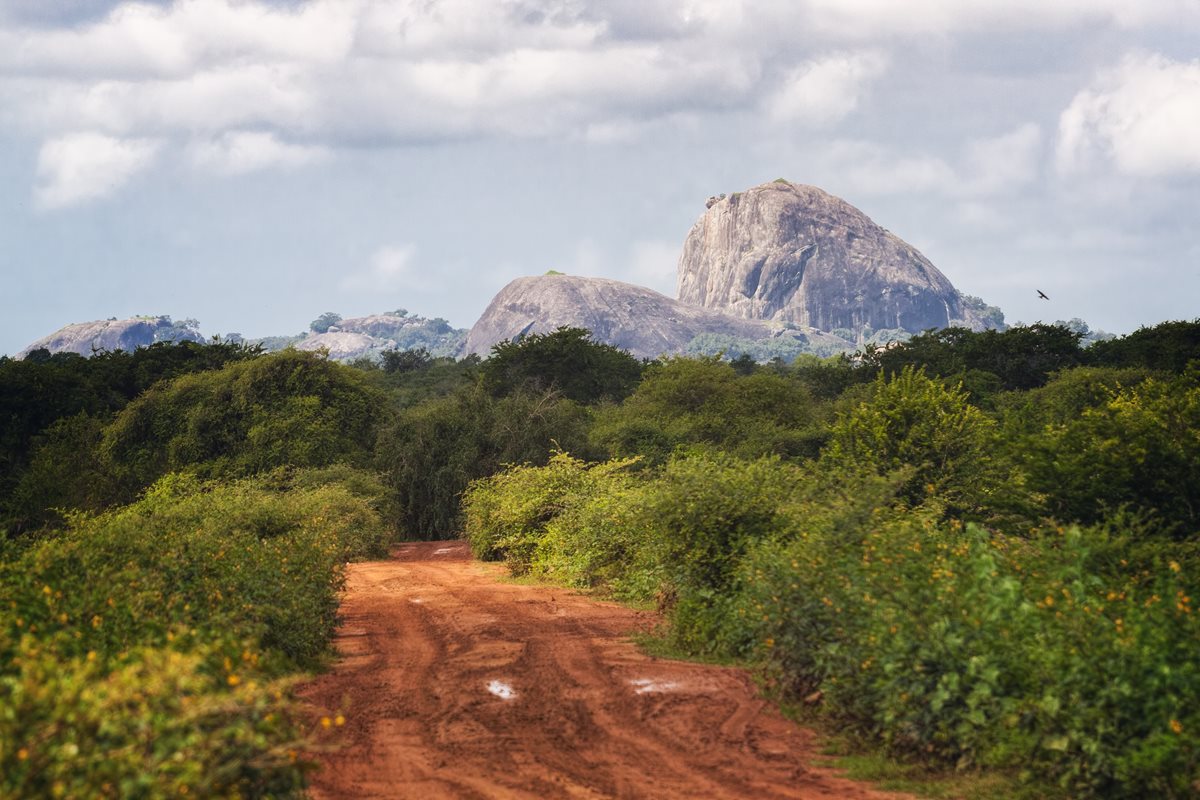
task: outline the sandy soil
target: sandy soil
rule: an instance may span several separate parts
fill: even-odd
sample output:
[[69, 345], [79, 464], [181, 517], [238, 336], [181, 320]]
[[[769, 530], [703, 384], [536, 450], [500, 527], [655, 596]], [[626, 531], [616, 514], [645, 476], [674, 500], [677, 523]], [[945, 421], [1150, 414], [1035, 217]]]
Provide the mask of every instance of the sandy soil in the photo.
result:
[[[783, 719], [756, 695], [752, 681], [741, 671], [654, 658], [640, 653], [628, 640], [629, 633], [654, 623], [653, 616], [557, 589], [500, 583], [503, 569], [473, 561], [464, 542], [437, 542], [402, 545], [392, 560], [351, 565], [336, 645], [341, 657], [334, 670], [304, 686], [300, 694], [311, 706], [319, 746], [310, 754], [321, 766], [312, 778], [314, 798], [872, 798], [900, 798], [844, 779], [815, 766], [814, 734]], [[323, 729], [317, 720], [340, 714], [346, 722]]]

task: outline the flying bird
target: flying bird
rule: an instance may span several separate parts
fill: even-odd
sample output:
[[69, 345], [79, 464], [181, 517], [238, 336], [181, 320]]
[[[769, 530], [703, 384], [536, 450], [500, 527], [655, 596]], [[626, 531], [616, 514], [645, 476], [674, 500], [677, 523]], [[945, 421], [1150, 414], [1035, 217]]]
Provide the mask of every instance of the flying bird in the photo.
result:
[[1049, 300], [1049, 297], [1043, 292], [1040, 289], [1036, 291], [1040, 299]]

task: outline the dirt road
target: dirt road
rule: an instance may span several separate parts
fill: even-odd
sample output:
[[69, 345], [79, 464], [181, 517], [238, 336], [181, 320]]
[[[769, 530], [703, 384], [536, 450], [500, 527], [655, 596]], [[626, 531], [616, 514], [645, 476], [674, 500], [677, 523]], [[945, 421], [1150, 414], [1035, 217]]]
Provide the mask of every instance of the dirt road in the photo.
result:
[[311, 755], [322, 765], [312, 780], [314, 798], [776, 798], [893, 798], [814, 767], [813, 735], [786, 721], [756, 697], [752, 682], [738, 670], [657, 659], [641, 654], [628, 640], [629, 633], [654, 621], [648, 615], [559, 590], [498, 582], [502, 569], [472, 561], [464, 542], [404, 544], [392, 560], [351, 565], [336, 645], [342, 657], [333, 671], [304, 686], [301, 692], [315, 716], [333, 720], [327, 729], [318, 725], [320, 748]]

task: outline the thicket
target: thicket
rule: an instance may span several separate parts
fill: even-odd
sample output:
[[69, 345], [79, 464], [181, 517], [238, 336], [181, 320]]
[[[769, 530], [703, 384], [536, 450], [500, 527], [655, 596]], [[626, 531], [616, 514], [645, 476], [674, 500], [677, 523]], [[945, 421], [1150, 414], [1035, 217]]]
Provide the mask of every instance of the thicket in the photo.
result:
[[[344, 469], [327, 472], [277, 473], [222, 485], [175, 473], [161, 478], [136, 503], [95, 516], [76, 515], [61, 532], [21, 550], [9, 544], [0, 568], [0, 796], [13, 797], [285, 796], [299, 793], [303, 784], [300, 726], [288, 700], [289, 673], [317, 664], [332, 631], [345, 559], [381, 554], [387, 530], [369, 498], [355, 493]], [[357, 490], [370, 491], [370, 477], [360, 477]]]
[[[838, 720], [843, 728], [907, 758], [964, 769], [999, 768], [1058, 785], [1075, 797], [1194, 797], [1200, 792], [1200, 666], [1195, 659], [1200, 627], [1193, 610], [1200, 577], [1196, 498], [1200, 496], [1200, 370], [1174, 352], [1138, 360], [1121, 340], [1103, 353], [1080, 348], [1074, 331], [1033, 325], [999, 333], [941, 332], [853, 359], [754, 368], [748, 376], [718, 359], [653, 364], [628, 400], [598, 409], [588, 442], [610, 458], [562, 452], [542, 466], [524, 464], [474, 482], [465, 495], [465, 532], [479, 556], [506, 560], [513, 570], [660, 606], [668, 623], [663, 634], [683, 652], [740, 659], [758, 664], [778, 694]], [[1137, 341], [1169, 342], [1188, 355], [1195, 323], [1167, 324], [1164, 331], [1138, 332]]]

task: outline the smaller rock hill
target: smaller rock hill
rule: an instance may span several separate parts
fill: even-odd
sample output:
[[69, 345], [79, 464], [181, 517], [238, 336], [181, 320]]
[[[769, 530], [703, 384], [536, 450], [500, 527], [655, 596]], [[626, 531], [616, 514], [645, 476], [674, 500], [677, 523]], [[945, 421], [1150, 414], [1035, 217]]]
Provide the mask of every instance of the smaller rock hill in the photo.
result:
[[518, 278], [507, 285], [496, 295], [468, 335], [465, 347], [467, 353], [486, 355], [495, 343], [529, 333], [548, 333], [561, 326], [589, 329], [595, 339], [626, 350], [638, 357], [653, 358], [665, 353], [683, 353], [692, 341], [705, 334], [725, 336], [746, 340], [786, 338], [807, 340], [811, 336], [835, 348], [845, 348], [847, 343], [813, 330], [804, 330], [764, 321], [743, 319], [681, 303], [647, 288], [609, 279], [550, 274], [541, 276]]
[[131, 350], [162, 341], [187, 341], [204, 342], [204, 338], [196, 329], [197, 325], [193, 319], [174, 323], [169, 316], [141, 316], [122, 320], [112, 319], [70, 324], [30, 344], [17, 354], [16, 358], [23, 359], [35, 350], [45, 349], [53, 353], [70, 351], [87, 357], [98, 351]]

